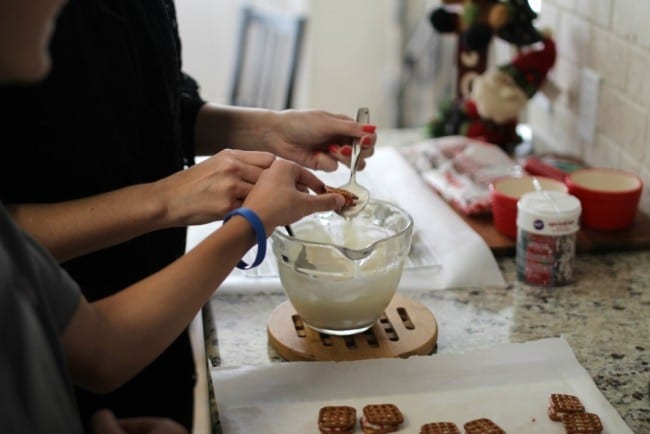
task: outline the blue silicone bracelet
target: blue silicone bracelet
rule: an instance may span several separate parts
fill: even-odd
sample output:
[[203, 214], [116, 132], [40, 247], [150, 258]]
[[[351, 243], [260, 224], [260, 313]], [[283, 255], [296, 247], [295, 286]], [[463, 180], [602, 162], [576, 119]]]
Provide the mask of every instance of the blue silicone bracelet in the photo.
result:
[[223, 218], [223, 223], [226, 223], [232, 216], [237, 215], [244, 217], [251, 225], [255, 233], [257, 241], [257, 253], [254, 262], [250, 265], [241, 259], [236, 267], [245, 270], [253, 268], [261, 264], [265, 257], [267, 240], [265, 228], [261, 220], [254, 211], [247, 208], [239, 208], [231, 211]]

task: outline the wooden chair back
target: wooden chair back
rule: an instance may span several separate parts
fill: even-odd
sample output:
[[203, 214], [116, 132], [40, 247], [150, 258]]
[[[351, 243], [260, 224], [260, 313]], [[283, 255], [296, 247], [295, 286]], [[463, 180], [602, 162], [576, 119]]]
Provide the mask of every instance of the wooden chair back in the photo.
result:
[[231, 105], [277, 109], [287, 109], [292, 107], [294, 92], [302, 42], [305, 30], [306, 20], [304, 15], [276, 10], [255, 8], [246, 5], [242, 10], [242, 19], [240, 28], [236, 61], [230, 99]]

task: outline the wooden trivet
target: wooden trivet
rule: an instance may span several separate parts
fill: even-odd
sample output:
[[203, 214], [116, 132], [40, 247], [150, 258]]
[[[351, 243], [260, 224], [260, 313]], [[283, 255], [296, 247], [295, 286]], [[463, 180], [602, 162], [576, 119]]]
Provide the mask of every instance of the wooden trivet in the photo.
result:
[[290, 361], [335, 361], [383, 358], [408, 357], [412, 355], [429, 355], [435, 350], [438, 332], [437, 322], [430, 310], [420, 303], [396, 294], [380, 319], [366, 332], [348, 336], [335, 336], [318, 332], [305, 325], [289, 301], [282, 302], [270, 315], [267, 326], [267, 331], [270, 345], [283, 358]]

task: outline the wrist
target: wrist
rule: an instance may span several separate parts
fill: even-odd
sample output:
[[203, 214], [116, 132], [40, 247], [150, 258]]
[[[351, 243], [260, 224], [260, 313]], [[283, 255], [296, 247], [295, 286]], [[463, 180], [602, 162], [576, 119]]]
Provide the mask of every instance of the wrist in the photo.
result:
[[146, 194], [140, 194], [139, 199], [141, 204], [149, 204], [146, 208], [150, 210], [154, 219], [154, 229], [157, 230], [186, 225], [186, 221], [185, 216], [180, 213], [184, 209], [177, 205], [175, 201], [178, 197], [173, 187], [174, 181], [169, 179], [171, 177], [167, 177], [144, 185], [143, 186], [146, 190]]
[[267, 239], [266, 231], [263, 222], [255, 212], [248, 208], [241, 207], [230, 211], [224, 218], [223, 222], [224, 224], [234, 216], [240, 216], [247, 220], [251, 227], [252, 228], [257, 246], [256, 256], [253, 262], [249, 264], [242, 260], [237, 264], [237, 268], [244, 269], [254, 268], [262, 263], [266, 255]]

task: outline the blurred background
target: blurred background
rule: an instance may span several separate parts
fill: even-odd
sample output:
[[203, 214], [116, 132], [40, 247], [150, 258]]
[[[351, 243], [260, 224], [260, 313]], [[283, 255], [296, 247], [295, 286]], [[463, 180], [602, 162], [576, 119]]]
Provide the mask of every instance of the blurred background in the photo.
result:
[[[227, 103], [232, 85], [242, 5], [249, 4], [304, 14], [307, 21], [296, 80], [293, 106], [299, 108], [320, 108], [353, 115], [358, 106], [369, 106], [372, 121], [381, 128], [418, 128], [426, 126], [436, 115], [439, 105], [453, 94], [455, 75], [455, 49], [458, 37], [435, 32], [429, 20], [430, 12], [442, 4], [438, 0], [177, 0], [185, 69], [199, 80], [204, 97], [212, 101]], [[638, 173], [650, 186], [650, 80], [650, 27], [646, 22], [650, 12], [650, 2], [633, 0], [529, 0], [530, 7], [540, 14], [534, 25], [550, 30], [557, 44], [558, 58], [548, 77], [558, 91], [551, 97], [540, 91], [529, 101], [519, 120], [531, 128], [533, 147], [576, 156], [593, 165], [621, 168]], [[513, 58], [513, 48], [496, 37], [489, 47], [489, 65], [499, 65]], [[650, 211], [650, 195], [646, 187], [641, 207]]]
[[[246, 4], [293, 11], [305, 14], [307, 21], [297, 78], [294, 106], [300, 108], [321, 108], [353, 115], [357, 106], [365, 105], [370, 107], [373, 122], [382, 127], [396, 126], [399, 119], [395, 102], [399, 89], [404, 47], [413, 33], [419, 33], [415, 55], [419, 58], [417, 64], [429, 95], [438, 84], [433, 77], [434, 55], [440, 48], [432, 40], [435, 35], [427, 17], [431, 1], [409, 0], [268, 0], [264, 1], [224, 0], [181, 0], [177, 4], [186, 69], [200, 81], [204, 97], [214, 101], [227, 102], [233, 76], [241, 7]], [[434, 109], [434, 98], [423, 96], [422, 101], [426, 100], [426, 113], [422, 113], [409, 123], [415, 124], [424, 122]], [[450, 77], [453, 52], [449, 55], [436, 58], [449, 60], [446, 72]], [[438, 65], [437, 71], [443, 72], [443, 65]]]

